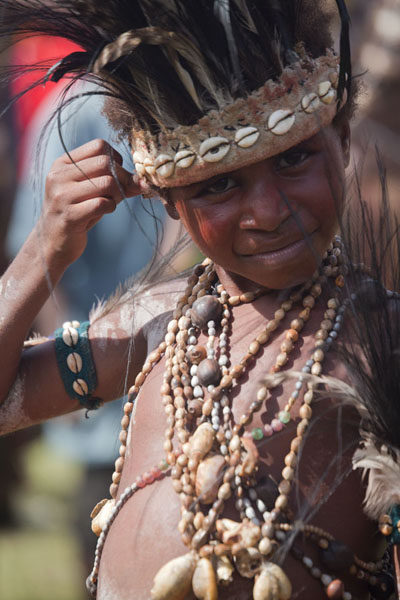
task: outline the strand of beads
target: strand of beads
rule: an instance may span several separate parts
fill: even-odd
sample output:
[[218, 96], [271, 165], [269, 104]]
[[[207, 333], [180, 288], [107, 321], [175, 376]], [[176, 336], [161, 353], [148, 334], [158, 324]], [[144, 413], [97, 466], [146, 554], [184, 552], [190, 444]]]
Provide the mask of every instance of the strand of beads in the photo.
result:
[[160, 478], [168, 473], [168, 465], [162, 474], [159, 466], [155, 466], [150, 472], [156, 474], [151, 481], [147, 481], [140, 486], [136, 481], [132, 485], [125, 488], [112, 510], [110, 515], [98, 539], [96, 547], [94, 564], [91, 572], [86, 581], [86, 586], [92, 597], [96, 597], [97, 589], [97, 585], [100, 563], [101, 558], [107, 536], [112, 525], [121, 510], [128, 500], [140, 489]]

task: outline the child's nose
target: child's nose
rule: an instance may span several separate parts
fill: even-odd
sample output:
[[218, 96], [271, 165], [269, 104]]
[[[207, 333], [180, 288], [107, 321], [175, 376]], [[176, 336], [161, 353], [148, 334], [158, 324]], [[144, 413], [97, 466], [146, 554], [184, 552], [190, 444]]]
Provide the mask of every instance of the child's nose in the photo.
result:
[[258, 229], [271, 232], [276, 230], [290, 215], [294, 208], [290, 206], [290, 201], [286, 196], [283, 190], [277, 186], [273, 176], [265, 176], [254, 181], [246, 188], [241, 209], [240, 229]]

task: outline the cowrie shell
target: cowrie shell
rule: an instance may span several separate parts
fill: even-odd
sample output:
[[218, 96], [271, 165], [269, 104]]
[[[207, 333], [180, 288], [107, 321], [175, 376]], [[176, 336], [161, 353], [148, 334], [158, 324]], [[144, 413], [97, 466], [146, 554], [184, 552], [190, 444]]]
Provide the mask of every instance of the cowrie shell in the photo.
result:
[[88, 394], [88, 386], [85, 380], [84, 380], [80, 378], [74, 381], [72, 386], [75, 392], [80, 395], [83, 396], [87, 394]]
[[329, 78], [332, 84], [333, 88], [337, 89], [338, 86], [339, 76], [338, 72], [335, 71], [335, 72], [330, 73]]
[[329, 81], [322, 81], [324, 82], [320, 82], [318, 86], [318, 94], [320, 98], [321, 98], [329, 93], [332, 88], [332, 83]]
[[78, 341], [79, 337], [77, 330], [73, 327], [68, 327], [63, 330], [62, 337], [63, 340], [66, 345], [71, 347], [76, 345]]
[[144, 176], [146, 172], [145, 169], [143, 162], [144, 162], [144, 154], [140, 151], [135, 151], [132, 156], [135, 168], [136, 171], [139, 176]]
[[155, 170], [158, 176], [166, 178], [170, 177], [174, 173], [175, 167], [173, 159], [170, 155], [164, 154], [160, 154], [162, 155], [157, 156], [154, 162]]
[[302, 98], [301, 104], [303, 109], [306, 113], [310, 114], [317, 110], [321, 103], [319, 98], [317, 94], [315, 93], [311, 93], [306, 95]]
[[228, 140], [224, 137], [216, 136], [217, 137], [212, 137], [202, 142], [199, 149], [199, 153], [205, 162], [218, 162], [222, 160], [228, 153], [230, 149], [230, 145]]
[[152, 160], [148, 157], [146, 157], [143, 162], [144, 166], [145, 172], [150, 175], [154, 175], [156, 171]]
[[325, 104], [332, 104], [336, 99], [336, 91], [332, 88], [325, 96], [321, 97], [321, 101]]
[[248, 148], [254, 145], [257, 141], [260, 135], [260, 133], [258, 129], [254, 127], [249, 126], [244, 128], [239, 129], [235, 134], [235, 141], [238, 146], [242, 148]]
[[195, 160], [196, 156], [191, 150], [181, 150], [175, 154], [174, 161], [176, 166], [180, 168], [187, 168], [191, 166]]
[[143, 176], [147, 173], [146, 172], [144, 165], [141, 163], [136, 163], [134, 164], [136, 172], [139, 176]]
[[268, 122], [268, 127], [271, 132], [275, 135], [283, 135], [287, 133], [293, 126], [295, 121], [295, 117], [294, 113], [290, 110], [286, 109], [279, 109], [270, 115]]
[[75, 353], [70, 353], [67, 357], [67, 363], [68, 367], [73, 373], [77, 373], [81, 371], [82, 369], [82, 359], [80, 355], [78, 353], [74, 352]]

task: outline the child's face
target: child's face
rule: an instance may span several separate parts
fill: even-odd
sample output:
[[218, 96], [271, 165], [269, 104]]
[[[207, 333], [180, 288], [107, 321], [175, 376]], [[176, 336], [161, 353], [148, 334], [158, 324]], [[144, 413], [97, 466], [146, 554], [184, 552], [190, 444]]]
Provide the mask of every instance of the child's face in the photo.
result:
[[169, 211], [178, 215], [194, 241], [205, 255], [209, 257], [235, 281], [243, 286], [243, 279], [274, 289], [281, 289], [301, 283], [312, 274], [337, 230], [338, 219], [343, 201], [344, 169], [348, 160], [348, 127], [344, 126], [339, 130], [330, 125], [316, 135], [282, 154], [196, 184], [172, 189], [170, 194]]

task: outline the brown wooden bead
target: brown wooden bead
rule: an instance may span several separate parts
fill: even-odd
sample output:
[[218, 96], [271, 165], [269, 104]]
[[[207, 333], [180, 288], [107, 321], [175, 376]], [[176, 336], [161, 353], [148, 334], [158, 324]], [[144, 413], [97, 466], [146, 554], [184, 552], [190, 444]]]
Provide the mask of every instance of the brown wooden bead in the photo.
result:
[[299, 335], [298, 331], [295, 330], [297, 329], [290, 328], [286, 333], [286, 338], [291, 340], [294, 342], [298, 341]]
[[201, 384], [207, 388], [210, 384], [215, 386], [219, 384], [221, 377], [221, 371], [217, 361], [212, 359], [208, 359], [206, 358], [199, 363], [197, 371], [197, 376]]
[[208, 295], [196, 300], [193, 304], [191, 311], [191, 317], [193, 324], [202, 329], [206, 327], [208, 322], [212, 320], [218, 322], [220, 318], [222, 310], [222, 306], [217, 297]]
[[201, 400], [197, 399], [193, 399], [188, 402], [188, 412], [195, 418], [197, 418], [201, 416], [202, 412], [203, 403]]

